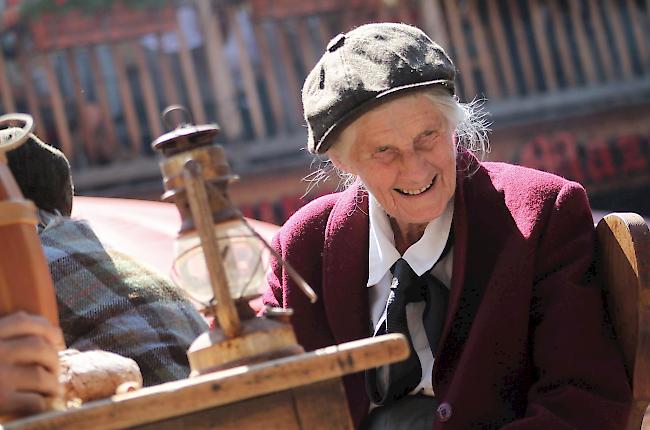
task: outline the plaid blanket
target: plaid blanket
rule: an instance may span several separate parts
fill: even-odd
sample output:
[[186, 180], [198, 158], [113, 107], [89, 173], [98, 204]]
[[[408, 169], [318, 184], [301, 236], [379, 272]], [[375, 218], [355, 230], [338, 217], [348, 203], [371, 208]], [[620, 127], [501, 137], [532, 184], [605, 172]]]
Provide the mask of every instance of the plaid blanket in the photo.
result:
[[208, 327], [191, 304], [180, 295], [179, 290], [166, 279], [128, 256], [106, 247], [99, 240], [86, 222], [41, 212], [40, 237], [55, 285], [61, 326], [68, 347], [80, 350], [100, 349], [117, 353], [135, 360], [140, 367], [145, 385], [152, 385], [187, 377], [190, 371], [185, 351], [194, 339]]

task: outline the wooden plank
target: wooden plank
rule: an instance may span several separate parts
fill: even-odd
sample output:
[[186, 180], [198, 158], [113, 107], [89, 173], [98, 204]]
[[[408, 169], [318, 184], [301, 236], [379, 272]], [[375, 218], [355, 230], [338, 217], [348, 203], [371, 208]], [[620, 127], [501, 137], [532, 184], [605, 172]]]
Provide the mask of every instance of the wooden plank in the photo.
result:
[[[175, 32], [179, 42], [179, 54], [181, 69], [184, 81], [188, 94], [189, 104], [194, 121], [198, 124], [203, 124], [207, 122], [207, 118], [203, 104], [197, 81], [197, 75], [192, 56], [188, 46], [187, 39], [182, 29], [179, 25], [179, 29]], [[201, 85], [209, 86], [210, 82], [202, 82]]]
[[239, 68], [241, 75], [249, 111], [252, 121], [254, 131], [257, 138], [262, 138], [267, 135], [267, 131], [263, 113], [254, 70], [249, 49], [245, 42], [241, 28], [237, 21], [235, 6], [227, 8], [227, 16], [230, 24], [230, 28], [233, 33], [238, 51]]
[[9, 74], [7, 70], [7, 65], [1, 48], [0, 51], [0, 91], [2, 103], [2, 106], [4, 113], [11, 113], [16, 112], [16, 106], [12, 91], [11, 84], [8, 78]]
[[126, 124], [127, 132], [131, 149], [131, 154], [135, 156], [139, 155], [142, 151], [142, 134], [139, 120], [135, 108], [134, 98], [133, 98], [126, 69], [123, 50], [123, 46], [116, 44], [111, 44], [110, 47], [113, 60], [115, 67], [115, 71], [117, 78], [117, 83]]
[[244, 429], [285, 430], [301, 430], [297, 415], [293, 405], [291, 391], [283, 391], [283, 392], [255, 398], [220, 407], [197, 412], [190, 414], [136, 427], [131, 430], [174, 430], [181, 429], [204, 430], [240, 430]]
[[517, 91], [514, 73], [514, 69], [511, 55], [509, 50], [503, 22], [499, 12], [497, 0], [487, 2], [490, 26], [492, 28], [495, 39], [497, 60], [502, 66], [501, 68], [505, 82], [507, 95], [514, 96]]
[[62, 96], [56, 74], [52, 65], [49, 55], [46, 54], [39, 57], [39, 63], [45, 72], [47, 81], [51, 104], [54, 116], [56, 131], [61, 151], [65, 154], [68, 159], [72, 162], [74, 158], [74, 152], [73, 143], [68, 124], [67, 116], [63, 102]]
[[152, 140], [163, 134], [163, 129], [161, 120], [161, 116], [151, 74], [146, 62], [144, 49], [137, 41], [129, 45], [133, 51], [139, 78], [140, 86], [142, 90], [143, 99], [145, 104], [145, 110], [149, 129]]
[[159, 68], [165, 100], [165, 105], [178, 104], [182, 103], [177, 86], [178, 84], [175, 80], [173, 74], [169, 55], [164, 52], [162, 36], [162, 32], [157, 34], [157, 55]]
[[632, 24], [633, 32], [642, 68], [646, 72], [650, 72], [650, 53], [648, 49], [647, 39], [646, 39], [649, 32], [650, 24], [650, 19], [647, 20], [648, 24], [646, 27], [641, 12], [638, 8], [636, 0], [627, 0], [627, 8]]
[[324, 52], [327, 45], [329, 41], [334, 35], [328, 25], [326, 16], [321, 15], [318, 19], [318, 31], [319, 39], [321, 46], [321, 52]]
[[221, 25], [218, 18], [214, 14], [210, 0], [196, 0], [200, 22], [205, 39], [205, 50], [211, 77], [212, 85], [222, 128], [226, 136], [232, 140], [240, 137], [243, 133], [243, 123], [238, 110], [236, 89], [224, 54], [222, 32]]
[[302, 91], [298, 83], [303, 81], [297, 75], [294, 65], [290, 47], [287, 41], [287, 35], [285, 30], [280, 21], [276, 21], [278, 25], [274, 27], [276, 34], [280, 59], [285, 75], [285, 80], [289, 94], [289, 99], [291, 106], [291, 110], [290, 119], [292, 124], [298, 124], [302, 119], [302, 104], [300, 95]]
[[18, 63], [21, 74], [23, 85], [23, 90], [25, 94], [29, 111], [28, 113], [33, 117], [36, 127], [36, 134], [43, 140], [47, 142], [48, 140], [47, 130], [40, 111], [40, 101], [34, 89], [34, 85], [32, 75], [33, 66], [24, 49], [18, 49]]
[[538, 91], [535, 84], [535, 77], [532, 65], [529, 48], [526, 42], [527, 40], [523, 24], [523, 12], [519, 6], [518, 0], [508, 0], [508, 4], [515, 37], [515, 44], [520, 61], [526, 90], [530, 93], [534, 93]]
[[622, 14], [620, 9], [621, 5], [618, 1], [611, 0], [604, 2], [611, 27], [616, 49], [619, 55], [619, 60], [621, 64], [624, 77], [629, 78], [633, 76], [632, 64], [629, 50], [625, 38], [622, 19], [623, 19]]
[[546, 82], [548, 90], [553, 91], [557, 89], [558, 85], [548, 41], [548, 37], [546, 35], [543, 12], [539, 0], [530, 0], [529, 5], [534, 35], [539, 52], [544, 74], [544, 81]]
[[576, 36], [577, 48], [582, 67], [587, 83], [590, 84], [596, 82], [595, 66], [587, 39], [584, 23], [582, 19], [580, 7], [581, 7], [581, 2], [575, 1], [569, 1], [570, 9], [570, 13], [572, 21], [573, 31]]
[[104, 76], [99, 62], [97, 48], [89, 47], [89, 53], [91, 70], [94, 77], [95, 88], [102, 115], [102, 120], [104, 127], [105, 140], [101, 141], [99, 147], [100, 153], [109, 158], [114, 159], [120, 149], [115, 128], [115, 124], [113, 120], [107, 94], [106, 83], [103, 78]]
[[612, 56], [607, 53], [610, 51], [606, 36], [606, 31], [600, 11], [599, 12], [598, 2], [593, 2], [589, 4], [591, 24], [595, 37], [596, 45], [598, 48], [598, 54], [602, 64], [606, 82], [614, 77], [614, 72], [612, 60]]
[[470, 21], [474, 35], [474, 41], [478, 55], [478, 59], [480, 66], [480, 71], [483, 77], [484, 82], [486, 86], [486, 95], [492, 99], [499, 99], [503, 96], [492, 59], [492, 55], [490, 53], [489, 42], [484, 31], [483, 24], [479, 14], [479, 4], [478, 0], [472, 0], [469, 5], [468, 12]]
[[267, 38], [264, 32], [264, 25], [261, 21], [253, 24], [256, 41], [259, 51], [262, 70], [262, 74], [264, 78], [273, 117], [274, 123], [278, 131], [286, 131], [287, 127], [284, 118], [284, 111], [278, 84], [280, 78], [277, 75], [273, 66]]
[[299, 46], [299, 50], [301, 54], [301, 58], [306, 71], [311, 70], [317, 62], [319, 58], [314, 49], [311, 37], [311, 31], [308, 26], [307, 21], [304, 17], [296, 19], [296, 30], [298, 36], [296, 42]]
[[467, 100], [473, 99], [476, 95], [477, 90], [473, 75], [473, 69], [472, 64], [468, 55], [467, 46], [463, 30], [462, 19], [456, 0], [445, 0], [445, 4], [447, 13], [447, 21], [451, 30], [451, 46], [453, 46], [455, 51], [455, 61], [462, 81], [464, 93], [462, 99]]
[[300, 424], [300, 428], [307, 430], [354, 429], [354, 427], [349, 414], [345, 391], [340, 378], [336, 378], [319, 383], [293, 389], [293, 400]]
[[422, 28], [430, 37], [446, 50], [450, 49], [448, 32], [444, 18], [441, 0], [418, 0], [418, 5]]
[[547, 4], [554, 24], [554, 28], [556, 35], [557, 47], [559, 51], [561, 60], [563, 73], [571, 87], [575, 86], [577, 81], [576, 78], [575, 68], [572, 61], [572, 55], [569, 48], [570, 44], [569, 38], [566, 30], [562, 13], [559, 7], [558, 0], [548, 0]]
[[69, 75], [72, 84], [75, 103], [77, 114], [77, 123], [81, 130], [81, 139], [82, 137], [81, 147], [74, 148], [76, 151], [83, 150], [85, 156], [92, 165], [97, 161], [97, 143], [93, 135], [93, 130], [90, 129], [90, 122], [86, 120], [86, 101], [83, 95], [84, 91], [81, 82], [77, 66], [72, 48], [67, 48], [65, 52]]
[[265, 395], [319, 382], [405, 359], [410, 351], [404, 335], [391, 334], [368, 339], [364, 339], [259, 364], [238, 367], [143, 389], [130, 393], [114, 396], [110, 399], [91, 402], [79, 408], [63, 412], [52, 412], [4, 424], [3, 430], [41, 430], [57, 428], [72, 430], [92, 428], [96, 430], [112, 430], [154, 422]]

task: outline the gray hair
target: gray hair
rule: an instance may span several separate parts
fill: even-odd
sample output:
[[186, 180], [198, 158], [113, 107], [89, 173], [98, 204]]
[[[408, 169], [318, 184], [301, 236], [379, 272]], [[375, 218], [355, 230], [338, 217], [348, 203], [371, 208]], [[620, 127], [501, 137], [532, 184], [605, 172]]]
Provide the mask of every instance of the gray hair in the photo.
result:
[[[488, 136], [490, 124], [487, 118], [487, 112], [483, 109], [484, 99], [475, 99], [468, 103], [461, 103], [456, 96], [451, 96], [446, 89], [439, 88], [428, 88], [417, 92], [423, 94], [441, 113], [449, 128], [453, 129], [456, 137], [456, 147], [465, 149], [476, 154], [479, 159], [483, 159], [490, 149]], [[339, 188], [345, 189], [357, 180], [357, 176], [337, 169], [328, 159], [316, 158], [312, 164], [318, 164], [314, 171], [302, 179], [309, 183], [305, 195], [321, 183], [329, 179], [333, 171], [339, 178]], [[349, 144], [342, 144], [340, 139], [336, 138], [335, 142], [327, 152], [335, 152], [341, 159], [349, 148]]]

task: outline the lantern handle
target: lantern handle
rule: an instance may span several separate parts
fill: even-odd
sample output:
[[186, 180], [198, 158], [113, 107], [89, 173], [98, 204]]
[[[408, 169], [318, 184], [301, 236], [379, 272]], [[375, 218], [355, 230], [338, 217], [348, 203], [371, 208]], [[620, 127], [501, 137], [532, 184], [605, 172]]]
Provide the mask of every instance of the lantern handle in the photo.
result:
[[[0, 116], [0, 125], [9, 125], [9, 127], [0, 130], [0, 152], [5, 153], [18, 147], [28, 140], [34, 129], [34, 121], [32, 116], [25, 114], [13, 113]], [[22, 126], [15, 126], [16, 123], [22, 123]]]
[[[190, 112], [185, 106], [177, 104], [173, 104], [165, 108], [161, 115], [164, 124], [167, 129], [171, 130], [180, 126], [187, 125], [195, 123]], [[184, 119], [186, 119], [186, 122], [182, 121], [183, 117], [178, 123], [173, 123], [173, 113], [180, 112], [184, 114]]]
[[312, 288], [292, 266], [288, 261], [284, 260], [278, 252], [266, 242], [259, 233], [252, 228], [245, 218], [241, 217], [247, 227], [256, 238], [258, 238], [270, 252], [281, 264], [287, 271], [288, 274], [306, 296], [307, 296], [311, 303], [315, 303], [318, 297]]

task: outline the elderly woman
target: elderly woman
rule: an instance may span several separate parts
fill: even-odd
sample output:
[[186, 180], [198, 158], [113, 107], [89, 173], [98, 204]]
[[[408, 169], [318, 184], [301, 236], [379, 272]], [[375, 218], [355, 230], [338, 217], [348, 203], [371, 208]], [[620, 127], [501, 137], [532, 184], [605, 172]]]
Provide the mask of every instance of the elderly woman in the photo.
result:
[[308, 350], [379, 334], [397, 332], [407, 335], [413, 351], [408, 361], [348, 377], [344, 382], [354, 425], [370, 428], [511, 429], [622, 429], [630, 395], [622, 363], [605, 323], [600, 292], [593, 275], [594, 233], [590, 209], [584, 189], [578, 184], [550, 174], [502, 163], [481, 162], [467, 149], [481, 149], [485, 142], [485, 128], [471, 106], [460, 104], [454, 94], [455, 68], [446, 53], [417, 28], [401, 24], [368, 24], [334, 38], [306, 80], [302, 96], [309, 133], [308, 150], [327, 155], [337, 168], [356, 179], [345, 191], [319, 198], [296, 213], [278, 233], [273, 246], [313, 285], [322, 300], [311, 306], [280, 265], [274, 262], [265, 299], [269, 304], [294, 308], [293, 326], [300, 341]]

